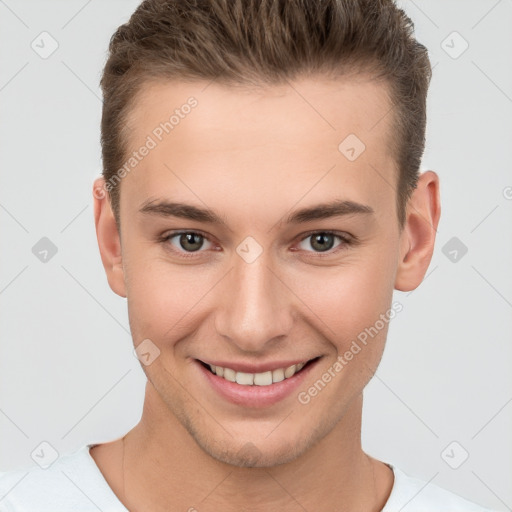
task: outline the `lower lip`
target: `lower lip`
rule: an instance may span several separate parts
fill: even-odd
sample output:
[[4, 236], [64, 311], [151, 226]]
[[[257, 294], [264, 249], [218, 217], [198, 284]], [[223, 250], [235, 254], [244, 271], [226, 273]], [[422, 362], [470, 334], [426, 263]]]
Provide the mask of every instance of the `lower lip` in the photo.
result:
[[231, 382], [214, 374], [204, 367], [199, 361], [195, 361], [201, 372], [210, 384], [222, 397], [235, 404], [247, 407], [261, 408], [270, 406], [291, 395], [301, 384], [307, 376], [314, 368], [320, 359], [320, 358], [307, 365], [300, 371], [291, 377], [280, 382], [265, 386], [251, 385], [241, 385], [235, 382]]

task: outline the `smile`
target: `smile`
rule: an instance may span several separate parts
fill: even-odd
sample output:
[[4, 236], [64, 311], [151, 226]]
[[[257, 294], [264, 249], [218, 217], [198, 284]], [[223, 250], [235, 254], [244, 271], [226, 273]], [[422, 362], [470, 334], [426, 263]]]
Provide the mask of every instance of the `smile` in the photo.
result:
[[278, 383], [286, 379], [289, 379], [301, 371], [304, 367], [319, 358], [314, 359], [285, 367], [259, 373], [251, 373], [239, 371], [230, 368], [218, 366], [201, 362], [212, 373], [230, 382], [245, 386], [269, 386], [273, 384]]

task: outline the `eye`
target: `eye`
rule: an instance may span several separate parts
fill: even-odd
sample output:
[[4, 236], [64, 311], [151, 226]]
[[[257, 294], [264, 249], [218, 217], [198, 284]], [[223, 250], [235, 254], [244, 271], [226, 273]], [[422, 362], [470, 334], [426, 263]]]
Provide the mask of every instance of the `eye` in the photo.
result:
[[[309, 251], [305, 249], [307, 252], [322, 253], [334, 253], [345, 248], [353, 243], [348, 235], [340, 234], [330, 231], [317, 231], [306, 235], [305, 237], [301, 239], [301, 244], [306, 243], [315, 250], [313, 251]], [[335, 244], [335, 239], [341, 240], [336, 246]], [[334, 246], [338, 250], [331, 250]]]
[[[184, 257], [194, 257], [194, 253], [202, 253], [201, 249], [205, 249], [212, 248], [213, 244], [206, 234], [198, 231], [174, 231], [163, 235], [159, 240], [167, 249]], [[311, 251], [303, 246], [299, 249], [322, 256], [323, 252], [327, 256], [347, 248], [351, 245], [355, 244], [356, 240], [346, 233], [338, 233], [330, 231], [317, 231], [308, 233], [301, 239], [300, 244], [307, 244], [314, 249]], [[336, 239], [340, 241], [335, 245]], [[210, 245], [205, 246], [205, 242]]]
[[205, 240], [210, 244], [212, 243], [204, 234], [194, 231], [182, 231], [180, 232], [175, 232], [169, 233], [163, 236], [160, 241], [165, 244], [172, 246], [171, 250], [181, 253], [191, 253], [198, 252], [204, 245]]

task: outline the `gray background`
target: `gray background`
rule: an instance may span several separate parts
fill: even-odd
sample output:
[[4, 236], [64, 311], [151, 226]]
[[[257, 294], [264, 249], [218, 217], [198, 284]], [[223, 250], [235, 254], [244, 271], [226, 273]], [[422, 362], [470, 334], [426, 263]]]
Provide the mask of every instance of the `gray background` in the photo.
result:
[[[127, 432], [140, 419], [145, 379], [139, 361], [133, 356], [125, 301], [110, 291], [101, 264], [94, 230], [91, 185], [101, 168], [99, 138], [101, 96], [98, 84], [109, 38], [119, 24], [124, 23], [139, 2], [134, 0], [0, 1], [0, 218], [1, 226], [0, 303], [0, 470], [35, 465], [31, 453], [45, 440], [62, 455], [87, 443], [108, 441]], [[365, 392], [363, 445], [370, 454], [401, 467], [405, 471], [501, 511], [512, 510], [512, 371], [512, 272], [512, 175], [511, 171], [512, 59], [512, 0], [418, 0], [400, 2], [415, 22], [417, 38], [429, 48], [434, 71], [429, 100], [428, 142], [422, 170], [434, 169], [441, 178], [442, 211], [436, 249], [424, 283], [412, 293], [394, 292], [404, 309], [391, 323], [386, 351], [379, 370]], [[33, 48], [45, 30], [58, 42], [58, 49], [45, 60]], [[49, 238], [58, 250], [43, 263], [31, 251], [43, 236]]]

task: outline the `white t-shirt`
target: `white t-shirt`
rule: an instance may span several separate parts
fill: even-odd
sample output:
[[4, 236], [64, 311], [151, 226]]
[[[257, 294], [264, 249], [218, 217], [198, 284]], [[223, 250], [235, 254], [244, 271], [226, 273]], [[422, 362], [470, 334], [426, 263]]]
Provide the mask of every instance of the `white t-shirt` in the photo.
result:
[[[36, 465], [25, 469], [16, 469], [0, 473], [0, 512], [88, 512], [101, 510], [103, 512], [128, 512], [109, 486], [89, 452], [89, 448], [95, 444], [88, 444], [73, 452], [61, 456], [45, 469]], [[410, 477], [393, 465], [388, 464], [394, 473], [394, 484], [388, 500], [382, 512], [492, 512], [434, 484]]]

